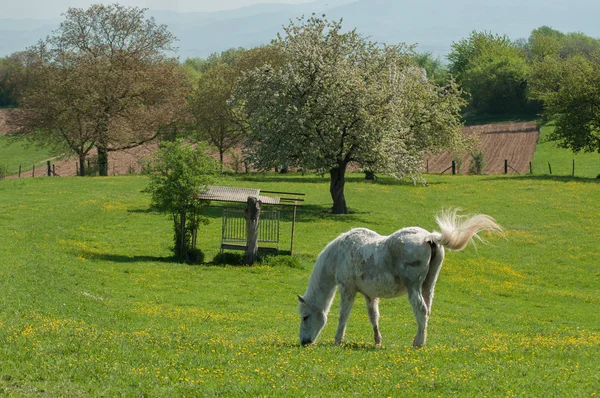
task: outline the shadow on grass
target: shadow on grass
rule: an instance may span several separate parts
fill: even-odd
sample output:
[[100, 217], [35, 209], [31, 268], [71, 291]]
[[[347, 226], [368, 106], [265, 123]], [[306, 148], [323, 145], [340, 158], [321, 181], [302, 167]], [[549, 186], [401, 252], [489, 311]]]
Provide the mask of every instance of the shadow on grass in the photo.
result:
[[143, 263], [158, 262], [163, 263], [184, 264], [179, 262], [172, 256], [167, 257], [151, 256], [131, 256], [112, 254], [89, 254], [84, 257], [90, 260], [108, 261], [118, 263]]
[[[261, 183], [279, 183], [283, 182], [287, 183], [310, 184], [329, 184], [329, 176], [326, 175], [322, 177], [318, 175], [303, 175], [294, 172], [287, 174], [272, 174], [274, 173], [262, 174], [258, 173], [252, 174], [236, 174], [236, 180], [241, 181]], [[345, 184], [364, 184], [406, 186], [414, 186], [413, 182], [405, 179], [397, 179], [387, 175], [382, 175], [376, 174], [376, 180], [366, 180], [363, 174], [357, 173], [353, 173], [345, 176]], [[444, 184], [447, 182], [435, 182], [431, 185]]]
[[[302, 204], [297, 207], [296, 223], [310, 223], [319, 220], [327, 220], [343, 222], [351, 221], [357, 223], [366, 223], [371, 222], [370, 217], [371, 212], [355, 211], [350, 207], [349, 214], [332, 214], [330, 208], [325, 206], [310, 204]], [[229, 208], [244, 209], [245, 205], [241, 203], [213, 202], [203, 214], [211, 220], [222, 219], [223, 208]], [[281, 210], [281, 220], [287, 222], [292, 220], [293, 208], [290, 206], [272, 206], [266, 205], [261, 208], [264, 210]]]
[[504, 180], [508, 178], [515, 179], [519, 179], [535, 181], [544, 181], [563, 182], [565, 183], [570, 182], [589, 183], [596, 184], [600, 184], [600, 178], [591, 178], [572, 176], [543, 175], [537, 175], [526, 174], [522, 175], [510, 175], [509, 177], [505, 176], [506, 175], [490, 177], [489, 180]]

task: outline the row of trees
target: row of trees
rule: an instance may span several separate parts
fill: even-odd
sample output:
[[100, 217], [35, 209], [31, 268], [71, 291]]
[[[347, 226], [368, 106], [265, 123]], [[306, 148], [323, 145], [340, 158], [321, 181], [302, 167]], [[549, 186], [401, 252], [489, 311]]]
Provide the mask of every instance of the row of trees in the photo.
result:
[[10, 113], [9, 123], [28, 139], [44, 145], [53, 145], [78, 154], [83, 172], [85, 158], [94, 147], [98, 151], [100, 175], [106, 175], [108, 152], [132, 147], [157, 138], [173, 138], [181, 134], [208, 142], [217, 148], [221, 157], [231, 147], [244, 144], [244, 157], [256, 169], [293, 166], [330, 174], [334, 214], [348, 212], [344, 194], [345, 172], [350, 162], [355, 162], [371, 172], [382, 171], [418, 179], [423, 151], [456, 148], [465, 143], [460, 126], [460, 110], [464, 102], [454, 82], [441, 87], [430, 81], [414, 61], [412, 49], [402, 46], [382, 46], [367, 40], [354, 31], [343, 33], [341, 24], [314, 17], [293, 22], [270, 45], [250, 50], [231, 50], [204, 60], [188, 60], [183, 66], [167, 56], [173, 48], [174, 38], [165, 27], [145, 18], [143, 9], [114, 5], [93, 5], [88, 9], [69, 9], [62, 24], [53, 34], [22, 54], [22, 90], [17, 97], [20, 110]]
[[543, 114], [544, 118], [555, 125], [551, 138], [561, 146], [576, 151], [600, 151], [600, 113], [598, 109], [600, 97], [600, 41], [581, 33], [563, 33], [546, 26], [532, 31], [528, 39], [512, 41], [507, 37], [484, 32], [474, 32], [467, 38], [454, 43], [448, 58], [449, 62], [448, 69], [462, 87], [470, 96], [468, 111], [473, 114]]
[[341, 22], [333, 22], [315, 16], [291, 22], [270, 45], [248, 50], [235, 48], [202, 60], [192, 58], [181, 64], [171, 57], [174, 39], [165, 26], [145, 17], [145, 9], [115, 5], [94, 5], [88, 9], [69, 9], [62, 24], [52, 35], [28, 50], [3, 59], [0, 65], [0, 89], [5, 91], [4, 105], [19, 104], [19, 112], [11, 112], [10, 124], [28, 139], [78, 154], [83, 174], [86, 156], [96, 148], [101, 176], [107, 174], [108, 153], [158, 139], [173, 139], [181, 135], [216, 146], [220, 156], [233, 147], [244, 146], [244, 160], [257, 169], [297, 167], [329, 174], [333, 213], [348, 212], [344, 194], [345, 171], [352, 161], [368, 172], [382, 172], [419, 181], [424, 151], [462, 150], [468, 143], [461, 130], [461, 114], [466, 107], [481, 113], [515, 112], [544, 105], [557, 126], [555, 136], [572, 149], [590, 149], [598, 130], [596, 93], [599, 76], [598, 42], [583, 35], [566, 35], [545, 27], [534, 31], [528, 41], [514, 42], [505, 37], [477, 32], [453, 45], [448, 68], [427, 54], [415, 54], [410, 46], [372, 43], [355, 31], [343, 32]]

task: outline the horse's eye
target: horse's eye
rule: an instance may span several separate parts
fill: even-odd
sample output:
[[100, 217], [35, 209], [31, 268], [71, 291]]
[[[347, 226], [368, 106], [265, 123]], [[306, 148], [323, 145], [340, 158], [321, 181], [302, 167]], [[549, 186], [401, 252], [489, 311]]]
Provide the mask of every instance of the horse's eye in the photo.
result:
[[302, 318], [303, 322], [306, 322], [308, 320], [309, 316], [305, 316]]

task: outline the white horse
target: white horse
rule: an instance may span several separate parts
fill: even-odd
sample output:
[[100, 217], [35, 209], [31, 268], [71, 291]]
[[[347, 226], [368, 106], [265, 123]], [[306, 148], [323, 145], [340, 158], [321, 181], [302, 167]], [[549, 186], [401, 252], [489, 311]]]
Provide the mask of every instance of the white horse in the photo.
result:
[[348, 319], [356, 294], [360, 293], [365, 297], [369, 318], [373, 328], [375, 345], [381, 345], [381, 335], [379, 331], [379, 298], [392, 298], [406, 293], [419, 326], [412, 346], [419, 347], [425, 344], [427, 328], [435, 287], [445, 254], [445, 248], [458, 251], [462, 250], [476, 237], [482, 240], [477, 234], [481, 230], [502, 232], [502, 228], [488, 215], [462, 216], [456, 209], [442, 212], [435, 218], [441, 232], [429, 232], [419, 227], [404, 228], [388, 236], [382, 236], [368, 229], [357, 228], [341, 235], [327, 245], [318, 257], [305, 294], [298, 297], [301, 320], [300, 341], [303, 346], [315, 342], [324, 326], [338, 285], [341, 298], [339, 322], [334, 342], [339, 345], [343, 340]]

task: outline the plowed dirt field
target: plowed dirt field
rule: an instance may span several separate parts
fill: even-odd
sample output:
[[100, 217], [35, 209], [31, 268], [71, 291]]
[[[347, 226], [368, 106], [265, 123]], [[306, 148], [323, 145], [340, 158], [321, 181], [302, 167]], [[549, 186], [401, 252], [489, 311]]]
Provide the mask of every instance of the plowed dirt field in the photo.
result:
[[498, 123], [463, 127], [466, 133], [474, 136], [479, 142], [472, 153], [455, 154], [446, 152], [434, 155], [426, 154], [424, 161], [424, 169], [430, 173], [451, 172], [452, 159], [461, 158], [457, 172], [466, 175], [473, 160], [472, 154], [479, 150], [483, 152], [484, 165], [483, 174], [499, 174], [504, 173], [504, 163], [508, 160], [508, 173], [527, 173], [529, 169], [529, 164], [532, 160], [540, 133], [535, 122], [521, 122], [517, 123]]
[[[519, 123], [502, 123], [468, 126], [464, 128], [466, 133], [475, 135], [479, 141], [475, 150], [481, 150], [484, 155], [484, 174], [499, 174], [504, 173], [504, 161], [508, 159], [509, 173], [525, 173], [529, 171], [529, 164], [532, 160], [539, 137], [539, 130], [534, 122], [521, 122]], [[157, 144], [150, 144], [126, 151], [113, 152], [109, 153], [109, 175], [117, 175], [140, 171], [140, 160], [146, 157], [156, 149]], [[424, 159], [424, 170], [431, 173], [451, 172], [450, 168], [453, 160], [457, 158], [457, 154], [449, 153], [434, 154], [427, 154]], [[71, 157], [51, 162], [55, 165], [56, 174], [63, 176], [71, 176], [76, 174], [77, 157]], [[456, 173], [467, 174], [472, 160], [472, 153], [464, 153], [459, 155], [462, 161]], [[6, 109], [0, 109], [0, 134], [9, 133], [5, 124]], [[229, 155], [225, 160], [226, 165], [231, 167], [232, 160]], [[45, 168], [36, 170], [36, 176], [45, 173]], [[22, 176], [31, 176], [31, 171], [24, 172]], [[92, 157], [96, 154], [90, 153]]]

